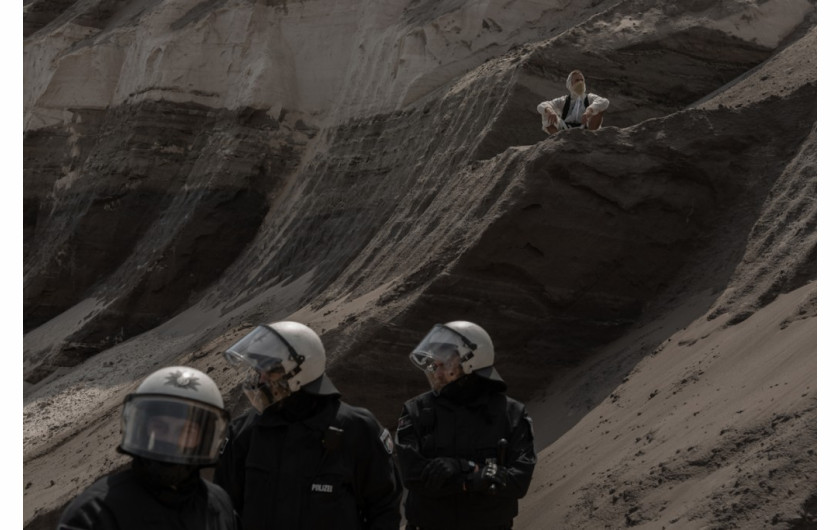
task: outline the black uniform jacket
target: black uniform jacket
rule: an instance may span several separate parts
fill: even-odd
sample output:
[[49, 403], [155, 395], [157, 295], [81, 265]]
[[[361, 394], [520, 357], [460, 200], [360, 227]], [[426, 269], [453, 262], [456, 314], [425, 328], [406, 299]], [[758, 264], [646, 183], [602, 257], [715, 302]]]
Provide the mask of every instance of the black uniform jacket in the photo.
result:
[[100, 479], [85, 490], [70, 503], [63, 513], [57, 530], [237, 530], [238, 522], [232, 504], [227, 494], [218, 486], [200, 478], [197, 471], [189, 485], [178, 492], [151, 487], [143, 481], [133, 468]]
[[244, 530], [280, 529], [287, 530], [398, 529], [400, 522], [399, 506], [402, 489], [392, 457], [393, 445], [390, 435], [368, 410], [343, 403], [337, 397], [311, 396], [298, 392], [286, 399], [310, 399], [315, 402], [313, 412], [302, 419], [291, 419], [275, 406], [258, 415], [253, 411], [234, 420], [213, 480], [229, 493], [242, 519]]
[[[536, 463], [531, 422], [522, 403], [506, 396], [502, 391], [505, 384], [468, 375], [448, 385], [437, 395], [427, 392], [410, 400], [404, 405], [395, 440], [399, 470], [408, 491], [405, 512], [408, 522], [421, 528], [448, 529], [508, 528], [518, 512], [518, 499], [526, 495]], [[475, 462], [480, 468], [492, 459], [505, 468], [508, 475], [506, 487], [489, 492], [468, 492], [464, 490], [465, 473], [454, 477], [437, 490], [429, 491], [420, 478], [425, 465], [434, 457], [449, 457]], [[499, 443], [502, 438], [507, 442], [506, 446]]]

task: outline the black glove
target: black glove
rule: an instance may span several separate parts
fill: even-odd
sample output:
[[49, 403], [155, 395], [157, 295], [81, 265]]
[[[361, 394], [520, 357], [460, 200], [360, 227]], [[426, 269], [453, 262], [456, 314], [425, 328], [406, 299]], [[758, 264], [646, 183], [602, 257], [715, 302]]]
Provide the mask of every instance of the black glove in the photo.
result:
[[429, 461], [421, 472], [421, 479], [427, 489], [434, 490], [440, 489], [447, 479], [461, 473], [461, 465], [459, 460], [454, 458], [438, 457]]
[[507, 469], [494, 463], [489, 463], [483, 467], [478, 471], [471, 473], [466, 477], [465, 484], [466, 491], [473, 492], [494, 492], [505, 487], [507, 483]]

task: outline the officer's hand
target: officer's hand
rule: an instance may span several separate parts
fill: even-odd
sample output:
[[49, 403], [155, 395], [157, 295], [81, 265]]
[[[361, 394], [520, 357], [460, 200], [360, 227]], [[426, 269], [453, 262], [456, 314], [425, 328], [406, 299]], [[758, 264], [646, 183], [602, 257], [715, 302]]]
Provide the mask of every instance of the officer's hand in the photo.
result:
[[453, 458], [439, 457], [431, 460], [425, 467], [421, 473], [421, 479], [427, 489], [436, 490], [440, 488], [446, 480], [461, 472], [460, 460]]
[[465, 490], [472, 492], [493, 492], [506, 486], [507, 482], [507, 469], [494, 463], [489, 463], [479, 470], [468, 475], [465, 482]]

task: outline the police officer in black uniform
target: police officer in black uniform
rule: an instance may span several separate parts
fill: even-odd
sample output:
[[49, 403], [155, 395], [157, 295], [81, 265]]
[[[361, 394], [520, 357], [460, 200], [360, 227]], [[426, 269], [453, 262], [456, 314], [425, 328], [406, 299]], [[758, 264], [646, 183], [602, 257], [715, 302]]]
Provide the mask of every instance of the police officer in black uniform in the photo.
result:
[[484, 329], [472, 322], [457, 321], [435, 325], [409, 357], [426, 375], [433, 390], [405, 402], [396, 434], [396, 453], [400, 474], [408, 491], [405, 507], [406, 530], [447, 530], [510, 529], [518, 512], [518, 500], [526, 494], [536, 462], [531, 421], [523, 404], [505, 395], [506, 385], [493, 366], [494, 352], [492, 341]]
[[64, 511], [58, 525], [58, 530], [235, 530], [239, 528], [237, 517], [229, 497], [220, 487], [201, 478], [199, 469], [216, 463], [228, 422], [221, 394], [212, 379], [200, 371], [188, 367], [176, 366], [161, 369], [148, 376], [133, 393], [127, 396], [123, 406], [122, 439], [117, 451], [134, 456], [130, 468], [98, 480], [73, 500]]
[[328, 530], [357, 529], [398, 530], [400, 522], [399, 509], [402, 489], [392, 457], [393, 445], [390, 435], [368, 410], [343, 403], [338, 391], [325, 373], [325, 351], [319, 336], [308, 327], [297, 322], [284, 321], [258, 326], [225, 353], [227, 360], [250, 373], [250, 379], [242, 386], [254, 409], [231, 423], [228, 440], [213, 479], [230, 494], [246, 530]]

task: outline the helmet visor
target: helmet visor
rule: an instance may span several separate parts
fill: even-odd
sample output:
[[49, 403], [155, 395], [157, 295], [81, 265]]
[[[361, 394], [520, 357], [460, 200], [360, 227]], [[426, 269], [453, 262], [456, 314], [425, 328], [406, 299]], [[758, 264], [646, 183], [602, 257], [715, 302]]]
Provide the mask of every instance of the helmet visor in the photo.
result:
[[206, 404], [164, 395], [145, 394], [143, 395], [129, 395], [124, 404], [122, 420], [123, 437], [119, 448], [130, 454], [164, 462], [203, 466], [214, 464], [218, 458], [220, 446], [225, 434], [229, 417], [226, 411]]
[[287, 366], [291, 361], [292, 355], [289, 347], [276, 332], [263, 325], [259, 325], [247, 335], [230, 347], [224, 354], [227, 361], [233, 365], [243, 365], [264, 372], [268, 372], [281, 366], [288, 372], [292, 366]]
[[471, 355], [476, 346], [470, 343], [466, 338], [444, 325], [437, 324], [432, 329], [417, 346], [410, 355], [412, 362], [421, 369], [428, 370], [430, 361], [446, 362], [453, 354], [462, 360], [467, 360]]
[[264, 325], [260, 325], [226, 351], [224, 355], [228, 362], [242, 372], [244, 377], [243, 392], [259, 414], [271, 405], [281, 401], [291, 394], [289, 380], [298, 370], [292, 371], [296, 364], [294, 353], [278, 333]]
[[472, 347], [461, 335], [442, 325], [438, 324], [430, 331], [410, 355], [411, 362], [424, 372], [433, 391], [438, 392], [447, 384], [457, 379], [463, 375], [462, 360], [469, 358], [472, 353]]

